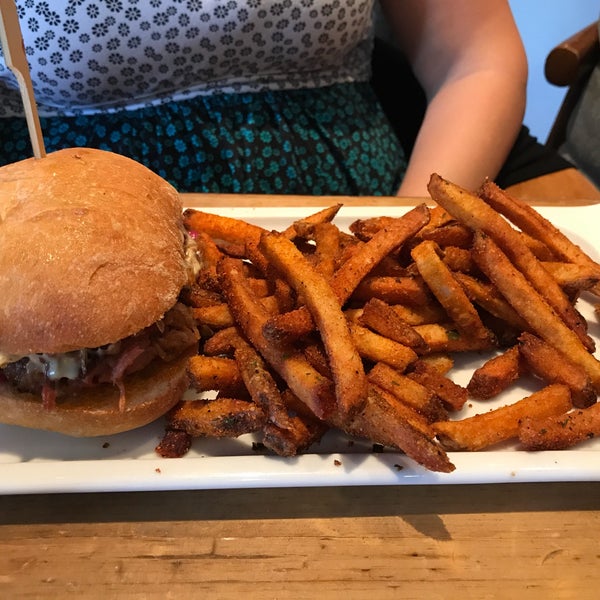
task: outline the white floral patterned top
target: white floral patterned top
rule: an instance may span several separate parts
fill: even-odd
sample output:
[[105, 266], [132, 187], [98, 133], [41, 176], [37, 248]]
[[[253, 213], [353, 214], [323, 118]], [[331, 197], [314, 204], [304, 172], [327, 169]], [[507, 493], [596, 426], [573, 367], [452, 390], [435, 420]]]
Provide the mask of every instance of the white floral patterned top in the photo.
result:
[[[372, 0], [17, 0], [22, 32], [41, 116], [88, 114], [134, 108], [207, 94], [309, 88], [368, 79], [372, 38]], [[0, 57], [0, 117], [22, 115], [22, 109], [15, 79]]]

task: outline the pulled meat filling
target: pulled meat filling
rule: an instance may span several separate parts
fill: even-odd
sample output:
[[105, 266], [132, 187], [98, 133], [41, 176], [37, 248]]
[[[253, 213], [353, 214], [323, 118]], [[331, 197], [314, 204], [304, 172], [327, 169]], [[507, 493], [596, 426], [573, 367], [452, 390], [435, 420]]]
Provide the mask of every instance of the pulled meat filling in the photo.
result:
[[113, 344], [91, 349], [87, 348], [59, 355], [35, 354], [5, 365], [0, 371], [4, 379], [20, 391], [41, 395], [44, 406], [49, 409], [54, 408], [57, 400], [63, 394], [85, 387], [107, 383], [117, 386], [120, 391], [120, 408], [124, 408], [126, 399], [123, 380], [126, 376], [141, 370], [156, 359], [168, 362], [178, 357], [187, 349], [197, 342], [198, 335], [190, 309], [178, 302], [161, 320], [138, 333]]

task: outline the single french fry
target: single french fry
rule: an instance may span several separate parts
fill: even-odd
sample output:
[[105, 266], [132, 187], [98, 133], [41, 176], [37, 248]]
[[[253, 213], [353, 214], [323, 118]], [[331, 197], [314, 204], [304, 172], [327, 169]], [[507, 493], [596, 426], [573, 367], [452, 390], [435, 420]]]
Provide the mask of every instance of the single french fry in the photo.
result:
[[443, 249], [442, 260], [451, 271], [462, 273], [468, 273], [472, 272], [474, 267], [471, 255], [470, 248], [462, 248], [454, 246], [448, 246]]
[[442, 248], [449, 246], [464, 248], [468, 248], [472, 241], [473, 231], [460, 222], [451, 222], [435, 228], [420, 232], [419, 237], [423, 240], [432, 241]]
[[485, 326], [475, 308], [456, 279], [438, 255], [436, 243], [429, 241], [424, 241], [414, 248], [411, 253], [421, 275], [439, 302], [445, 309], [451, 319], [456, 325], [459, 331], [465, 335], [486, 341], [492, 339], [492, 334]]
[[221, 329], [233, 326], [234, 322], [233, 318], [230, 312], [229, 307], [225, 301], [220, 304], [212, 305], [194, 308], [193, 313], [194, 318], [199, 325], [203, 325], [211, 328], [212, 329]]
[[447, 416], [447, 412], [438, 397], [429, 389], [384, 363], [376, 363], [368, 373], [369, 382], [392, 394], [399, 400], [420, 413], [430, 422], [445, 420]]
[[344, 416], [349, 416], [359, 410], [366, 400], [367, 392], [367, 381], [361, 358], [352, 341], [347, 321], [344, 316], [338, 298], [326, 279], [312, 267], [298, 249], [287, 238], [275, 233], [262, 235], [260, 247], [272, 263], [284, 274], [286, 279], [302, 297], [317, 327], [329, 359], [334, 381], [338, 408]]
[[377, 298], [386, 302], [391, 305], [399, 304], [417, 308], [426, 304], [431, 304], [432, 300], [432, 295], [421, 277], [405, 276], [396, 277], [386, 276], [368, 276], [361, 281], [355, 289], [352, 297], [358, 301], [367, 301], [372, 298]]
[[564, 290], [569, 295], [573, 295], [585, 290], [591, 290], [594, 286], [600, 282], [600, 273], [589, 266], [581, 264], [552, 261], [547, 261], [542, 263], [544, 267]]
[[407, 422], [420, 433], [424, 435], [429, 439], [434, 440], [435, 434], [427, 418], [421, 413], [413, 407], [399, 400], [396, 396], [385, 389], [373, 383], [370, 387], [371, 392], [377, 393], [388, 404], [392, 407], [397, 419]]
[[489, 359], [474, 371], [467, 385], [467, 390], [472, 398], [482, 400], [486, 400], [496, 396], [509, 387], [512, 383], [518, 379], [521, 374], [520, 354], [517, 346], [513, 346], [504, 352]]
[[455, 468], [443, 448], [435, 441], [417, 429], [405, 419], [400, 418], [396, 409], [400, 403], [388, 402], [374, 387], [370, 387], [367, 402], [362, 409], [344, 429], [348, 434], [361, 438], [369, 439], [376, 443], [400, 449], [419, 464], [432, 471], [439, 472], [452, 472]]
[[527, 246], [523, 243], [519, 234], [506, 219], [477, 196], [433, 173], [428, 186], [433, 199], [445, 208], [459, 220], [473, 229], [487, 234], [509, 258], [514, 265], [531, 283], [532, 287], [538, 291], [566, 324], [574, 331], [588, 350], [594, 350], [594, 340], [588, 335], [585, 319], [577, 312], [564, 292]]
[[420, 363], [427, 365], [431, 369], [437, 372], [441, 375], [447, 375], [455, 365], [454, 357], [447, 353], [431, 353], [427, 355], [419, 357]]
[[443, 323], [427, 323], [420, 325], [415, 325], [414, 328], [424, 340], [432, 353], [462, 352], [493, 349], [495, 346], [491, 340], [478, 339], [465, 335], [458, 331], [454, 323], [441, 322]]
[[456, 421], [444, 421], [432, 424], [439, 440], [446, 449], [478, 451], [491, 446], [518, 436], [520, 424], [527, 416], [537, 418], [563, 414], [572, 408], [569, 387], [561, 384], [552, 384], [512, 404], [501, 407], [491, 411]]
[[200, 269], [197, 278], [198, 283], [207, 289], [219, 291], [219, 284], [216, 272], [216, 265], [223, 255], [221, 251], [210, 236], [204, 231], [197, 231], [194, 236], [196, 246], [196, 250], [200, 265]]
[[201, 354], [208, 356], [223, 356], [232, 355], [237, 343], [237, 339], [240, 337], [240, 333], [238, 329], [234, 324], [230, 327], [211, 332], [211, 334], [204, 342], [202, 346]]
[[412, 348], [415, 352], [420, 353], [428, 351], [428, 347], [422, 337], [418, 334], [414, 328], [401, 319], [400, 315], [389, 305], [383, 301], [376, 298], [373, 298], [364, 305], [361, 316], [358, 319], [358, 323], [373, 330], [374, 331], [405, 346]]
[[[234, 324], [234, 320], [227, 302], [215, 305], [202, 307], [192, 309], [194, 318], [199, 324], [204, 325], [213, 329], [221, 329], [230, 327]], [[279, 308], [277, 297], [271, 296], [261, 297], [257, 296], [265, 310], [271, 314], [276, 313]], [[252, 284], [249, 280], [248, 285], [252, 288]]]
[[461, 286], [469, 299], [486, 311], [512, 327], [522, 331], [527, 329], [527, 324], [499, 292], [495, 286], [464, 273], [455, 273], [454, 276]]
[[262, 408], [254, 403], [239, 399], [222, 397], [212, 400], [185, 400], [176, 405], [166, 417], [167, 428], [184, 431], [194, 437], [230, 438], [258, 431], [262, 428], [265, 422], [266, 416]]
[[402, 320], [412, 326], [444, 322], [447, 318], [447, 314], [435, 299], [433, 299], [419, 306], [408, 306], [400, 304], [393, 304], [392, 307]]
[[185, 431], [166, 428], [165, 433], [158, 444], [155, 448], [156, 453], [163, 458], [179, 458], [185, 455], [191, 448], [193, 437]]
[[414, 350], [395, 341], [378, 334], [364, 327], [350, 322], [349, 327], [351, 334], [352, 340], [360, 356], [375, 362], [382, 362], [391, 366], [401, 371], [405, 370], [407, 366], [414, 362], [418, 357]]
[[202, 211], [194, 209], [186, 209], [183, 214], [183, 219], [185, 227], [189, 230], [196, 232], [203, 232], [215, 240], [221, 240], [228, 243], [245, 245], [248, 242], [258, 243], [261, 235], [265, 230], [257, 225], [254, 225], [242, 220]]
[[315, 255], [316, 267], [323, 276], [327, 278], [333, 277], [336, 268], [340, 247], [340, 240], [339, 229], [332, 223], [327, 222], [318, 224], [313, 226], [313, 236], [316, 244], [315, 251]]
[[215, 291], [208, 286], [197, 282], [181, 290], [181, 301], [188, 306], [195, 308], [218, 305], [225, 301], [219, 291]]
[[418, 361], [413, 366], [413, 370], [406, 374], [409, 378], [427, 388], [438, 397], [444, 406], [450, 410], [456, 411], [461, 409], [464, 405], [468, 398], [468, 393], [466, 388], [456, 383], [426, 362]]
[[589, 407], [572, 411], [566, 414], [542, 418], [538, 418], [528, 415], [524, 417], [519, 430], [519, 441], [522, 448], [530, 451], [553, 450], [561, 450], [570, 448], [584, 441], [600, 436], [600, 403], [595, 403]]
[[331, 222], [344, 204], [338, 203], [324, 208], [293, 223], [284, 230], [282, 231], [282, 235], [290, 239], [294, 239], [301, 228], [308, 226], [313, 226]]
[[196, 355], [191, 357], [188, 361], [187, 371], [191, 386], [197, 391], [235, 390], [244, 385], [240, 375], [236, 362], [232, 359], [223, 357], [213, 357], [202, 355]]
[[525, 332], [519, 338], [517, 346], [520, 354], [526, 362], [529, 369], [533, 374], [548, 383], [562, 383], [568, 386], [571, 390], [573, 406], [580, 408], [585, 408], [597, 402], [597, 393], [593, 386], [589, 376], [581, 365], [575, 363], [565, 354], [533, 334]]
[[507, 257], [489, 237], [481, 233], [476, 235], [473, 250], [474, 259], [482, 270], [490, 279], [513, 307], [528, 324], [531, 332], [535, 333], [551, 345], [568, 356], [573, 361], [582, 366], [588, 374], [596, 391], [600, 390], [600, 363], [584, 346], [579, 336], [571, 330], [527, 280], [521, 272], [513, 266]]

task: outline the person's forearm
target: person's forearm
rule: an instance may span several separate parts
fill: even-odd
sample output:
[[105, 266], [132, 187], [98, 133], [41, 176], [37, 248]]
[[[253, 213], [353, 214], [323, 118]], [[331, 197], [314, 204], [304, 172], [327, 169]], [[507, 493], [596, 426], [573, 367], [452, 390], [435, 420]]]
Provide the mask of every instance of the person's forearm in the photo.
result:
[[524, 95], [518, 86], [523, 83], [502, 81], [494, 71], [456, 80], [442, 88], [430, 103], [408, 164], [406, 174], [398, 191], [400, 196], [427, 196], [427, 186], [430, 176], [434, 172], [468, 189], [476, 189], [486, 177], [495, 178], [513, 144], [521, 125], [524, 112]]

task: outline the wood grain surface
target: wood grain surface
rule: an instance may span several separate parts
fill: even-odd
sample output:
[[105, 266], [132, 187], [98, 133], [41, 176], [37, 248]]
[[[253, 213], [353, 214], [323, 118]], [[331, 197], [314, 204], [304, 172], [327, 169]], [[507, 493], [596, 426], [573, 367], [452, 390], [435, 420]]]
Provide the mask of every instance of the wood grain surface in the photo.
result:
[[[600, 587], [600, 482], [528, 484], [263, 489], [10, 496], [0, 497], [0, 598], [240, 598], [307, 599], [320, 598], [365, 599], [494, 599], [498, 598], [597, 599]], [[265, 198], [184, 194], [185, 206], [249, 205], [266, 204]], [[273, 205], [328, 205], [330, 198], [270, 197]], [[416, 199], [334, 199], [337, 203], [382, 206], [401, 203], [414, 204]], [[538, 204], [553, 204], [545, 197]]]
[[272, 489], [0, 497], [0, 595], [4, 598], [63, 598], [73, 593], [85, 598], [237, 598], [388, 598], [595, 598], [600, 584], [600, 483], [556, 483], [456, 486]]

